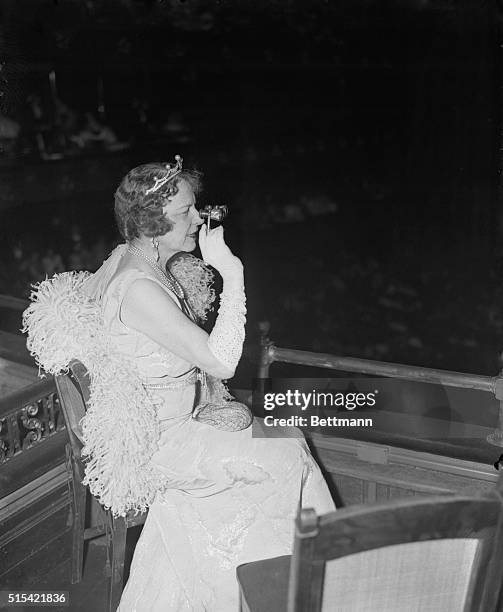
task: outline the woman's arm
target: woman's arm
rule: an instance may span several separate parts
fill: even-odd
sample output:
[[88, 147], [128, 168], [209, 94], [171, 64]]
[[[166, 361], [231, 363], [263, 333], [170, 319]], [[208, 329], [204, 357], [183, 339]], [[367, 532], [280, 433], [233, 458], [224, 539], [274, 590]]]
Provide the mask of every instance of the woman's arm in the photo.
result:
[[234, 370], [217, 359], [209, 347], [208, 342], [210, 336], [183, 313], [175, 302], [164, 289], [152, 280], [146, 278], [134, 280], [128, 289], [123, 300], [120, 313], [121, 320], [129, 327], [144, 334], [157, 343], [213, 376], [223, 379], [231, 378], [234, 374]]
[[143, 333], [159, 344], [197, 366], [209, 374], [218, 378], [227, 379], [233, 376], [241, 355], [245, 334], [244, 330], [246, 310], [242, 262], [234, 256], [224, 241], [222, 226], [209, 231], [203, 226], [199, 233], [199, 242], [204, 261], [215, 267], [220, 273], [223, 279], [223, 285], [218, 316], [211, 334], [207, 334], [188, 318], [178, 307], [170, 296], [156, 283], [148, 279], [139, 279], [132, 283], [127, 292], [123, 301], [120, 315], [123, 322], [128, 326]]

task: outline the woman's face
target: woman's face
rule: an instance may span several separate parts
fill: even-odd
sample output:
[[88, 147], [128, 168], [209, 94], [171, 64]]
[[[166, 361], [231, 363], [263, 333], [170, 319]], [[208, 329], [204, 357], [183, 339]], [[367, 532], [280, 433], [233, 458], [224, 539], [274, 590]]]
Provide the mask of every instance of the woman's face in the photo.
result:
[[182, 179], [177, 185], [178, 191], [174, 196], [170, 196], [166, 199], [166, 203], [163, 208], [164, 213], [172, 224], [172, 228], [167, 234], [158, 237], [165, 250], [176, 252], [180, 251], [191, 252], [196, 248], [197, 244], [198, 228], [203, 222], [195, 206], [196, 200], [194, 193], [189, 183]]

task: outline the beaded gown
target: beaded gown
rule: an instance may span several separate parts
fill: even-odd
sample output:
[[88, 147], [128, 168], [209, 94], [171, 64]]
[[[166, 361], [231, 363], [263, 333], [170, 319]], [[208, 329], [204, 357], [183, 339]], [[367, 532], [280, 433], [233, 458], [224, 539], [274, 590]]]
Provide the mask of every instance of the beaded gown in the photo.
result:
[[136, 279], [148, 277], [169, 292], [161, 282], [137, 268], [120, 272], [110, 283], [103, 298], [102, 306], [105, 323], [120, 351], [133, 356], [142, 377], [161, 401], [158, 410], [161, 433], [159, 448], [153, 459], [157, 467], [169, 478], [170, 488], [158, 496], [150, 509], [134, 554], [129, 578], [119, 606], [119, 612], [237, 612], [239, 605], [235, 570], [239, 564], [291, 553], [294, 521], [299, 503], [304, 507], [314, 507], [318, 513], [333, 511], [334, 505], [326, 484], [300, 432], [294, 429], [283, 438], [265, 438], [260, 419], [256, 419], [250, 428], [236, 432], [225, 432], [191, 418], [196, 395], [192, 364], [165, 349], [143, 334], [127, 327], [120, 319], [120, 307], [127, 290]]

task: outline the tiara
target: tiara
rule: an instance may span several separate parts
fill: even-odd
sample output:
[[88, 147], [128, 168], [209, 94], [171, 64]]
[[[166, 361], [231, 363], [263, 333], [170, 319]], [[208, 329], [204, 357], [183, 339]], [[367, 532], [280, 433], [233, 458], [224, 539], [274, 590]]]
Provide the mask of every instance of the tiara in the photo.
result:
[[183, 159], [180, 155], [175, 155], [175, 165], [168, 164], [164, 165], [167, 172], [164, 176], [155, 178], [155, 182], [153, 186], [145, 191], [145, 195], [155, 192], [166, 183], [174, 178], [178, 174], [182, 171], [182, 167]]

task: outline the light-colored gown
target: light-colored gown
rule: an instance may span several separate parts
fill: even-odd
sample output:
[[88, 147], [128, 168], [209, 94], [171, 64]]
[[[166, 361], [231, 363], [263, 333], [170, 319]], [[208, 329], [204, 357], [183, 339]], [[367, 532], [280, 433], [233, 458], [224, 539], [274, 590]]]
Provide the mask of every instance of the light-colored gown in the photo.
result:
[[103, 318], [121, 352], [134, 357], [141, 374], [148, 384], [178, 380], [174, 388], [154, 390], [163, 401], [158, 413], [161, 426], [161, 439], [153, 462], [170, 478], [171, 488], [158, 496], [151, 507], [135, 551], [130, 574], [119, 608], [120, 612], [174, 612], [189, 611], [236, 612], [239, 608], [235, 568], [242, 563], [291, 553], [294, 521], [299, 503], [304, 507], [314, 507], [319, 514], [333, 510], [334, 505], [325, 482], [304, 441], [297, 430], [290, 431], [291, 437], [279, 438], [253, 437], [261, 434], [261, 420], [256, 418], [252, 427], [238, 432], [224, 432], [190, 418], [196, 393], [196, 384], [183, 382], [193, 365], [157, 344], [143, 334], [129, 328], [120, 320], [120, 306], [128, 288], [135, 279], [146, 276], [144, 271], [130, 269], [120, 272], [110, 283], [103, 300]]

